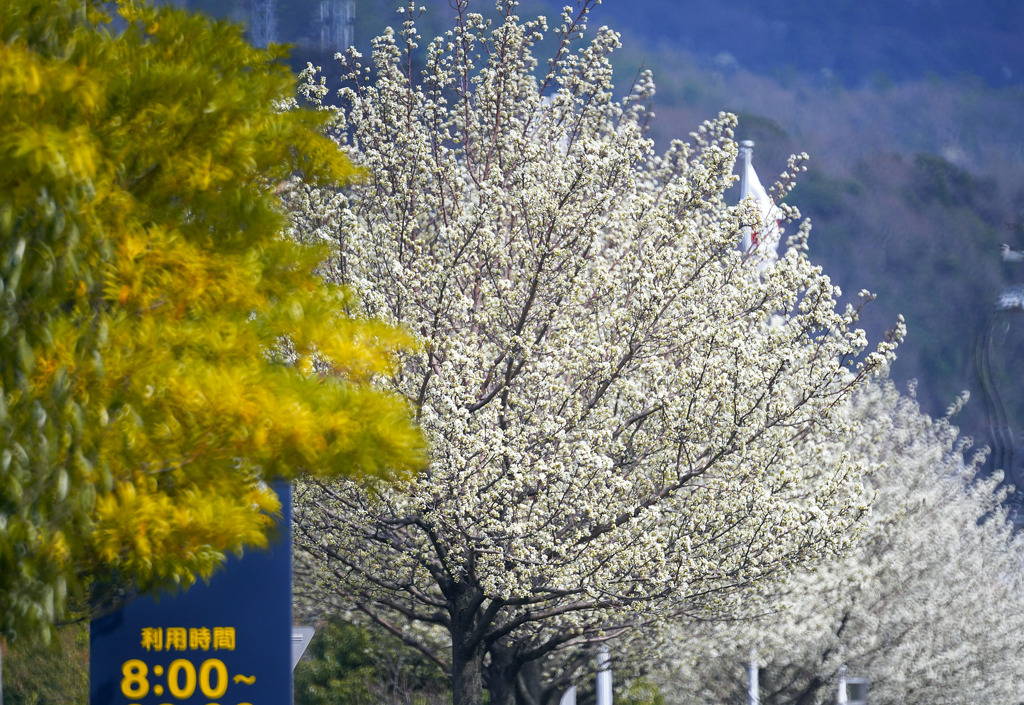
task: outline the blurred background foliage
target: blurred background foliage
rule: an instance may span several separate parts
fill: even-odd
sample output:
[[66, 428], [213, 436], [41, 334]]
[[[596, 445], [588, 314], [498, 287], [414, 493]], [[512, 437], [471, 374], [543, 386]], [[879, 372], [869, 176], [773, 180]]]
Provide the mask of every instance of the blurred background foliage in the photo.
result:
[[386, 703], [397, 705], [442, 705], [451, 701], [450, 690], [445, 675], [422, 655], [381, 630], [359, 626], [339, 617], [331, 617], [319, 626], [302, 660], [294, 671], [295, 705], [379, 705]]
[[87, 623], [82, 622], [59, 627], [55, 642], [48, 644], [39, 638], [27, 637], [7, 646], [3, 658], [3, 696], [5, 705], [89, 705], [89, 631]]

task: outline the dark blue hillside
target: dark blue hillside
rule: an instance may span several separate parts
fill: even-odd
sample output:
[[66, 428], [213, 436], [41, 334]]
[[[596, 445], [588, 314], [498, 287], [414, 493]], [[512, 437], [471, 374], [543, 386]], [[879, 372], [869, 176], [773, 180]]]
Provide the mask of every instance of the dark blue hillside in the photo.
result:
[[[1013, 0], [729, 0], [604, 0], [593, 20], [656, 44], [674, 46], [703, 57], [725, 59], [730, 55], [745, 69], [766, 75], [795, 70], [803, 74], [826, 73], [848, 86], [887, 81], [900, 82], [934, 75], [943, 77], [978, 76], [990, 84], [1024, 83], [1024, 3]], [[524, 4], [524, 11], [543, 5], [549, 14], [556, 17], [563, 0], [536, 0]]]
[[[815, 74], [849, 87], [899, 82], [933, 76], [946, 77], [978, 76], [990, 85], [1024, 84], [1024, 3], [1019, 0], [606, 0], [593, 14], [593, 25], [608, 25], [652, 48], [679, 48], [711, 62], [726, 62], [762, 75]], [[277, 40], [307, 47], [319, 42], [320, 0], [275, 0]], [[389, 0], [356, 0], [356, 43], [361, 47], [386, 24], [401, 24], [396, 9], [405, 3]], [[222, 17], [244, 20], [254, 0], [164, 0]], [[545, 13], [553, 26], [563, 6], [576, 4], [574, 0], [523, 0], [519, 13], [522, 17]], [[451, 13], [448, 0], [419, 0], [428, 9], [423, 23], [443, 29]], [[487, 14], [494, 11], [493, 0], [477, 0], [470, 9]]]

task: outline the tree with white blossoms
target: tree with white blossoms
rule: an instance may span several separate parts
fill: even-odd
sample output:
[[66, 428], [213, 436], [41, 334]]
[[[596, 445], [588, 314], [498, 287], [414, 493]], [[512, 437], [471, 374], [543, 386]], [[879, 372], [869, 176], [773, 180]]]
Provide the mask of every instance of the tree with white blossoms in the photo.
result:
[[[361, 183], [342, 191], [291, 186], [298, 237], [328, 241], [336, 250], [324, 272], [358, 293], [367, 316], [380, 317], [419, 334], [422, 344], [388, 383], [414, 400], [431, 449], [430, 467], [410, 483], [369, 488], [355, 483], [309, 483], [297, 490], [295, 516], [302, 592], [321, 608], [356, 611], [415, 645], [451, 674], [456, 705], [479, 705], [486, 687], [492, 705], [558, 699], [529, 677], [530, 666], [549, 653], [599, 641], [664, 614], [714, 611], [721, 596], [830, 554], [846, 542], [846, 530], [860, 517], [859, 469], [841, 457], [819, 455], [800, 440], [820, 432], [850, 434], [854, 427], [835, 410], [891, 354], [901, 331], [859, 359], [867, 344], [853, 310], [836, 312], [836, 288], [806, 257], [807, 224], [802, 225], [782, 257], [758, 274], [767, 253], [737, 250], [744, 226], [761, 226], [753, 201], [729, 208], [723, 200], [736, 156], [732, 116], [722, 115], [658, 156], [643, 133], [654, 84], [644, 73], [621, 101], [613, 98], [609, 57], [619, 38], [605, 27], [581, 41], [593, 0], [584, 0], [553, 29], [554, 56], [540, 69], [531, 51], [547, 30], [545, 19], [520, 23], [512, 1], [501, 1], [493, 24], [455, 0], [456, 25], [419, 54], [413, 4], [401, 32], [388, 31], [374, 42], [372, 68], [362, 68], [355, 53], [342, 60], [345, 81], [335, 135], [365, 173]], [[316, 100], [328, 92], [310, 67], [306, 91]]]
[[761, 621], [738, 627], [688, 624], [678, 629], [677, 652], [660, 681], [669, 703], [694, 704], [746, 703], [746, 667], [751, 647], [756, 647], [761, 668], [760, 699], [763, 704], [810, 705], [836, 702], [839, 666], [847, 664], [849, 676], [868, 677], [872, 705], [973, 705], [977, 703], [1018, 703], [1024, 690], [1024, 537], [1013, 535], [997, 488], [1000, 478], [977, 479], [980, 457], [964, 460], [966, 443], [947, 420], [934, 421], [920, 412], [914, 399], [899, 395], [891, 385], [872, 385], [846, 412], [862, 431], [846, 449], [871, 468], [867, 486], [877, 494], [863, 535], [849, 555], [793, 577], [777, 597], [777, 611]]

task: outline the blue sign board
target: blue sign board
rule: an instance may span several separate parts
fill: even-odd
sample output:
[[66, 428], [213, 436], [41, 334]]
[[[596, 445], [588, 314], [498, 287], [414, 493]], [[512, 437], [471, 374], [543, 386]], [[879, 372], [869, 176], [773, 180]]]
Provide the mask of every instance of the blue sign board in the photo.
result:
[[292, 696], [291, 654], [292, 620], [290, 516], [291, 490], [286, 483], [273, 485], [281, 499], [283, 513], [276, 539], [267, 551], [249, 551], [242, 558], [231, 557], [207, 584], [199, 582], [182, 594], [138, 598], [113, 614], [92, 621], [90, 632], [90, 704], [97, 705], [290, 705]]

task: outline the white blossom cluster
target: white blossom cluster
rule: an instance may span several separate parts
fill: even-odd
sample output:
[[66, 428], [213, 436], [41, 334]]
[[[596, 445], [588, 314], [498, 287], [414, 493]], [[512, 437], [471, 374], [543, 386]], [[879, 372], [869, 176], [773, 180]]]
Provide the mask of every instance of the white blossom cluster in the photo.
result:
[[1000, 478], [976, 479], [979, 459], [964, 461], [965, 443], [947, 421], [936, 422], [921, 413], [912, 399], [898, 395], [890, 385], [871, 386], [847, 411], [862, 429], [848, 449], [873, 469], [868, 480], [877, 496], [861, 539], [847, 556], [795, 575], [777, 596], [777, 611], [760, 621], [739, 626], [689, 624], [678, 628], [675, 649], [678, 660], [668, 669], [663, 690], [670, 702], [691, 704], [736, 701], [746, 692], [745, 665], [751, 648], [756, 648], [761, 668], [761, 703], [835, 703], [839, 668], [845, 663], [850, 677], [868, 678], [869, 702], [881, 705], [964, 705], [1019, 702], [1024, 684], [1024, 538], [1013, 535], [997, 490]]
[[[335, 250], [327, 272], [356, 292], [369, 315], [404, 325], [422, 341], [392, 384], [415, 401], [432, 451], [430, 466], [408, 485], [366, 488], [351, 484], [306, 487], [296, 495], [300, 544], [326, 584], [319, 599], [357, 607], [398, 632], [409, 619], [437, 624], [459, 643], [465, 609], [485, 651], [514, 644], [519, 658], [597, 635], [652, 611], [715, 609], [722, 595], [842, 548], [861, 510], [860, 467], [832, 449], [817, 450], [807, 440], [826, 434], [852, 435], [857, 425], [836, 411], [864, 378], [889, 360], [901, 331], [862, 356], [867, 343], [852, 310], [836, 312], [837, 289], [805, 256], [806, 223], [771, 268], [736, 247], [756, 209], [726, 206], [723, 198], [737, 153], [733, 116], [723, 114], [659, 156], [643, 133], [654, 83], [645, 73], [622, 101], [613, 98], [610, 53], [619, 45], [616, 33], [601, 27], [589, 42], [579, 42], [590, 1], [553, 28], [556, 55], [540, 69], [531, 49], [548, 29], [546, 21], [519, 22], [513, 2], [498, 2], [504, 18], [493, 25], [458, 2], [458, 25], [419, 52], [412, 4], [403, 30], [376, 39], [371, 69], [348, 55], [337, 137], [365, 172], [361, 184], [339, 193], [292, 186], [297, 237], [328, 242]], [[327, 93], [310, 68], [306, 90], [314, 99]], [[466, 608], [455, 606], [466, 589], [475, 596]]]

